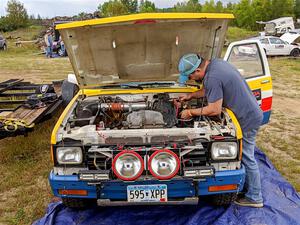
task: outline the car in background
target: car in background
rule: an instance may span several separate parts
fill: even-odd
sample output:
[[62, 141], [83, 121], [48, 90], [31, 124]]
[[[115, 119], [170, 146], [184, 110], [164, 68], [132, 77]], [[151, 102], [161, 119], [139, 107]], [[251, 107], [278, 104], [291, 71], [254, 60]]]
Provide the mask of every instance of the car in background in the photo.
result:
[[0, 50], [7, 50], [7, 45], [6, 40], [3, 35], [0, 34]]
[[288, 42], [280, 38], [272, 36], [261, 36], [259, 37], [252, 38], [250, 39], [255, 39], [260, 41], [267, 56], [291, 56], [296, 57], [300, 56], [300, 46], [296, 44], [291, 44]]

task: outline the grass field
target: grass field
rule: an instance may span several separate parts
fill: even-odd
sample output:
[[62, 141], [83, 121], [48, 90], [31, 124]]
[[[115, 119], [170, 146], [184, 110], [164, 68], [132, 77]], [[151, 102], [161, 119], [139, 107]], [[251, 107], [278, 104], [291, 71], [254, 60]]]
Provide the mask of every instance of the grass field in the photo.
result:
[[[34, 132], [29, 133], [27, 137], [22, 136], [0, 140], [0, 174], [2, 175], [0, 185], [0, 224], [30, 224], [35, 220], [44, 215], [47, 204], [54, 200], [48, 182], [47, 177], [52, 167], [49, 150], [50, 134], [57, 117], [50, 120], [36, 126]], [[298, 149], [300, 142], [300, 61], [299, 59], [277, 58], [270, 58], [269, 62], [273, 78], [274, 92], [272, 116], [269, 124], [262, 127], [259, 133], [257, 144], [268, 156], [283, 176], [300, 192], [300, 155]], [[39, 54], [40, 51], [31, 45], [20, 48], [14, 47], [13, 41], [9, 41], [9, 52], [0, 52], [0, 82], [12, 78], [23, 78], [27, 81], [31, 81], [41, 83], [47, 83], [53, 80], [64, 79], [72, 70], [71, 66], [67, 58], [46, 59], [44, 56]], [[253, 32], [250, 32], [236, 28], [230, 28], [228, 37], [229, 41], [242, 39], [246, 37], [253, 36]], [[5, 34], [5, 36], [12, 35], [21, 36], [25, 33], [26, 39], [30, 40], [41, 28], [35, 27], [28, 30], [23, 30], [13, 33]]]

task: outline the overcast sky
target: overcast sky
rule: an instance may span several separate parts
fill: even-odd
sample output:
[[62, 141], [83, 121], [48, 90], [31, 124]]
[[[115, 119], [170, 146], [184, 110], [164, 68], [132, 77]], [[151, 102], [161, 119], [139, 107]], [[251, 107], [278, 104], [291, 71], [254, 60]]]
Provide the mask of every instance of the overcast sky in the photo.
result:
[[[36, 17], [39, 13], [43, 17], [47, 17], [51, 18], [55, 16], [71, 16], [76, 15], [82, 12], [92, 13], [92, 12], [96, 11], [98, 5], [108, 0], [18, 0], [23, 3], [29, 15], [34, 14]], [[157, 8], [162, 8], [171, 7], [178, 2], [182, 2], [186, 0], [150, 0], [154, 2]], [[6, 10], [5, 10], [8, 0], [0, 0], [0, 16], [5, 15]], [[222, 2], [226, 3], [230, 1], [234, 2], [235, 0], [223, 0]], [[203, 2], [206, 0], [202, 0], [199, 2]]]

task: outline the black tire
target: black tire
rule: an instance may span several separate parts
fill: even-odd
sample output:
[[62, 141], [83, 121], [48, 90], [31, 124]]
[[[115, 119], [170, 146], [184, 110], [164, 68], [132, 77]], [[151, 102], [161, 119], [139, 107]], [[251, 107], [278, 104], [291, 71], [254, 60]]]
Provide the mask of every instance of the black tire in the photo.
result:
[[65, 51], [64, 53], [60, 47], [57, 51], [57, 53], [60, 57], [64, 57], [65, 55]]
[[94, 207], [98, 204], [96, 204], [96, 200], [92, 199], [73, 198], [62, 198], [62, 203], [67, 207], [71, 208], [75, 208], [79, 209], [86, 208]]
[[7, 46], [8, 45], [4, 44], [2, 50], [5, 51], [7, 50]]
[[229, 194], [224, 194], [214, 195], [210, 197], [209, 196], [210, 202], [211, 204], [217, 206], [222, 206], [231, 204], [237, 197], [237, 193], [227, 193]]
[[291, 56], [296, 57], [300, 56], [300, 49], [295, 48], [295, 49], [292, 50], [290, 54]]

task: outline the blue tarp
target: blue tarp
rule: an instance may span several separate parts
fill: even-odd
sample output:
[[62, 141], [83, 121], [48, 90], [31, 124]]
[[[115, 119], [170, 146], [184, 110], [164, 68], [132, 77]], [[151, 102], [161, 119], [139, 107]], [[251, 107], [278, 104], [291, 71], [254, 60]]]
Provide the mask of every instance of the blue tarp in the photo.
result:
[[256, 148], [256, 157], [258, 161], [261, 173], [262, 186], [264, 201], [264, 208], [259, 208], [241, 207], [234, 204], [227, 207], [215, 207], [202, 203], [197, 206], [143, 206], [107, 207], [105, 208], [101, 207], [84, 210], [75, 210], [64, 207], [61, 202], [49, 204], [46, 215], [42, 218], [34, 223], [34, 225], [69, 224], [87, 225], [98, 224], [119, 224], [132, 224], [166, 225], [169, 224], [175, 225], [184, 224], [197, 225], [195, 224], [232, 225], [286, 225], [300, 225], [300, 196], [295, 190], [279, 173], [274, 167], [264, 153]]

